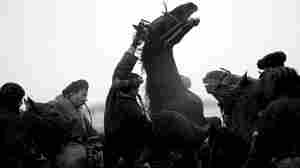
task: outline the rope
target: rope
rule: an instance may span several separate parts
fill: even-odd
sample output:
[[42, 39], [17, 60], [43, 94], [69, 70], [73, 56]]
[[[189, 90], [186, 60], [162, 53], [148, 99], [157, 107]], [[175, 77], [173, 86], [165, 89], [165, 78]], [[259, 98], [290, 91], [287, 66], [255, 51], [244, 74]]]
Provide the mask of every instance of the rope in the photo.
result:
[[92, 113], [87, 104], [85, 102], [84, 105], [88, 112], [91, 124], [92, 126], [93, 124], [93, 122]]
[[145, 115], [149, 122], [150, 120], [152, 123], [152, 121], [149, 114], [146, 109], [141, 97], [140, 94], [137, 94], [137, 97], [142, 109], [143, 114]]
[[165, 10], [164, 13], [168, 13], [167, 4], [165, 0], [163, 0], [163, 5]]

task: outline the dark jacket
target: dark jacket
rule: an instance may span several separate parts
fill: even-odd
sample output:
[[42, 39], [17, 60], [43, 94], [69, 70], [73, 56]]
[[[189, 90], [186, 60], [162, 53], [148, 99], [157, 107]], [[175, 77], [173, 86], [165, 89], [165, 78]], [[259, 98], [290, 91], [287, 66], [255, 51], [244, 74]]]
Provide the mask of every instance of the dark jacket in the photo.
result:
[[64, 119], [69, 122], [71, 121], [72, 122], [71, 127], [69, 131], [67, 139], [69, 139], [69, 141], [78, 141], [84, 143], [88, 140], [89, 137], [98, 135], [97, 131], [93, 128], [91, 124], [87, 118], [81, 110], [82, 109], [76, 109], [74, 106], [68, 99], [61, 95], [60, 95], [55, 98], [55, 100], [49, 102], [57, 112], [59, 112]]
[[[118, 86], [116, 86], [115, 81], [122, 78], [132, 71], [133, 68], [137, 61], [136, 57], [128, 52], [126, 52], [122, 58], [115, 69], [113, 74], [112, 85], [106, 100], [106, 105], [104, 117], [104, 121], [105, 139], [117, 139], [113, 137], [127, 137], [127, 138], [131, 137], [130, 133], [137, 134], [138, 129], [137, 125], [143, 124], [145, 120], [144, 112], [142, 110], [136, 99], [136, 97], [125, 94], [121, 92], [119, 88], [127, 84], [122, 82], [122, 80], [118, 82]], [[122, 134], [128, 134], [126, 135]]]
[[2, 161], [1, 164], [3, 164], [7, 166], [8, 167], [19, 167], [17, 166], [20, 160], [24, 158], [25, 151], [24, 144], [24, 135], [23, 124], [20, 117], [19, 111], [16, 108], [15, 110], [7, 108], [5, 105], [0, 105], [0, 156]]

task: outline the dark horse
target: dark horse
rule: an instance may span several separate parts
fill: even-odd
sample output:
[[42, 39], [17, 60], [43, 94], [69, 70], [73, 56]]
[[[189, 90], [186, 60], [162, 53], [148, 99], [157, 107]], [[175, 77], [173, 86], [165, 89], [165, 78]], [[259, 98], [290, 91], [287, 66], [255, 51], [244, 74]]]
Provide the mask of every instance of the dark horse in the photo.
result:
[[251, 138], [249, 138], [253, 127], [252, 118], [255, 118], [258, 108], [256, 99], [250, 99], [250, 97], [254, 98], [258, 84], [258, 80], [247, 76], [247, 73], [240, 75], [233, 74], [229, 71], [224, 69], [209, 72], [203, 79], [207, 92], [213, 95], [217, 99], [226, 127], [219, 129], [211, 128], [209, 135], [209, 144], [210, 156], [209, 162], [210, 168], [215, 168], [223, 166], [226, 167], [241, 167], [246, 162], [250, 148], [250, 144]]
[[192, 92], [185, 88], [178, 72], [176, 64], [173, 55], [173, 46], [178, 43], [184, 36], [187, 33], [198, 23], [198, 20], [193, 19], [189, 19], [190, 15], [194, 13], [197, 9], [196, 5], [192, 3], [187, 3], [177, 7], [171, 11], [159, 17], [149, 24], [150, 33], [149, 34], [149, 38], [144, 47], [142, 57], [143, 66], [147, 74], [147, 82], [146, 91], [150, 100], [150, 105], [152, 113], [158, 113], [163, 109], [177, 111], [192, 121], [199, 125], [205, 125], [205, 119], [203, 113], [203, 107], [202, 100]]
[[54, 167], [55, 161], [55, 157], [61, 149], [61, 145], [66, 142], [66, 136], [70, 127], [71, 121], [69, 126], [66, 121], [62, 121], [63, 118], [58, 113], [54, 111], [50, 104], [44, 103], [35, 102], [29, 98], [26, 101], [26, 111], [22, 114], [22, 119], [26, 128], [25, 128], [27, 133], [25, 138], [26, 142], [31, 148], [36, 157], [37, 158], [30, 163], [27, 163], [31, 166], [45, 168]]
[[[297, 142], [299, 141], [298, 135], [292, 131], [293, 129], [297, 130], [299, 121], [298, 113], [299, 109], [299, 77], [294, 69], [283, 67], [265, 70], [261, 75], [260, 79], [253, 84], [244, 77], [234, 89], [232, 90], [230, 95], [237, 97], [238, 102], [233, 98], [234, 101], [228, 106], [224, 106], [230, 113], [230, 115], [241, 116], [236, 118], [232, 124], [240, 127], [232, 130], [236, 132], [234, 133], [243, 137], [242, 139], [248, 146], [252, 144], [251, 149], [250, 158], [245, 166], [252, 167], [264, 167], [269, 166], [273, 158], [280, 158], [280, 153], [284, 155], [298, 152]], [[226, 143], [224, 139], [223, 145], [213, 146], [211, 151], [223, 150], [229, 148], [235, 149], [237, 145], [230, 143]], [[230, 151], [224, 155], [228, 157], [235, 157]], [[236, 163], [234, 162], [227, 162], [226, 168]], [[259, 132], [258, 136], [252, 137], [254, 131]], [[247, 154], [244, 152], [239, 152], [239, 156]], [[213, 158], [219, 158], [215, 155], [212, 155]], [[223, 141], [219, 139], [218, 141]]]
[[247, 160], [251, 145], [251, 135], [253, 128], [253, 122], [256, 117], [260, 107], [257, 95], [257, 91], [259, 80], [254, 78], [248, 77], [246, 73], [243, 76], [234, 74], [227, 70], [222, 69], [222, 70], [213, 71], [208, 73], [203, 80], [208, 93], [212, 94], [217, 99], [226, 127], [219, 129], [211, 128], [209, 135], [209, 147], [210, 153], [209, 166], [210, 168], [225, 167], [232, 167], [238, 168], [243, 166]]
[[233, 130], [239, 134], [246, 139], [248, 139], [251, 132], [253, 121], [256, 116], [256, 114], [259, 110], [260, 106], [258, 106], [259, 101], [257, 91], [259, 80], [248, 76], [246, 72], [243, 76], [234, 74], [227, 70], [218, 70], [207, 73], [207, 74], [203, 80], [203, 82], [205, 85], [207, 92], [213, 95], [217, 100], [225, 123], [227, 127]]
[[146, 91], [150, 101], [151, 116], [153, 121], [154, 131], [154, 140], [150, 143], [152, 144], [151, 149], [159, 151], [157, 154], [163, 153], [162, 150], [176, 150], [183, 154], [182, 160], [183, 166], [194, 167], [196, 166], [195, 152], [194, 151], [199, 149], [206, 136], [207, 131], [199, 126], [205, 126], [207, 123], [203, 114], [203, 104], [200, 98], [186, 88], [185, 88], [178, 72], [176, 64], [173, 55], [173, 48], [192, 28], [198, 24], [199, 20], [189, 18], [198, 8], [194, 3], [187, 3], [178, 6], [170, 12], [167, 12], [153, 21], [148, 25], [149, 31], [149, 35], [143, 49], [142, 58], [142, 63], [147, 75], [146, 86]]

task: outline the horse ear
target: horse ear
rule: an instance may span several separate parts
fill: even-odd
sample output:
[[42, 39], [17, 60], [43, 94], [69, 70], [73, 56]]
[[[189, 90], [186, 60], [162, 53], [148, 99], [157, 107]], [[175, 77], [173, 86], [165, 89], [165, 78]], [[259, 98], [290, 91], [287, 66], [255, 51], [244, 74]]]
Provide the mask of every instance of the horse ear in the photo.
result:
[[166, 1], [164, 0], [163, 3], [164, 8], [164, 12], [162, 13], [166, 13], [164, 14], [168, 13], [168, 10]]
[[226, 69], [222, 67], [220, 67], [220, 71], [221, 70], [227, 73], [231, 74], [231, 71]]
[[138, 30], [138, 26], [137, 25], [133, 25], [134, 29], [137, 30]]
[[248, 77], [247, 72], [245, 72], [241, 79], [242, 80], [240, 80], [238, 85], [240, 86], [244, 86], [248, 85], [250, 81]]
[[29, 97], [27, 97], [27, 98], [24, 102], [26, 106], [26, 109], [34, 109], [35, 107], [35, 102]]

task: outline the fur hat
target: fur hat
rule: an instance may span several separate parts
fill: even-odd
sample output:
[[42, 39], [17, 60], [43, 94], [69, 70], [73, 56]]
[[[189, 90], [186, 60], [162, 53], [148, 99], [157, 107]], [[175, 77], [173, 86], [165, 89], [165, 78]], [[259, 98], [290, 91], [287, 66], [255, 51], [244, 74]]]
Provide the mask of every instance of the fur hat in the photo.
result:
[[89, 84], [88, 83], [86, 80], [80, 79], [81, 80], [74, 81], [65, 88], [62, 92], [62, 93], [64, 96], [68, 95], [72, 93], [75, 93], [82, 89], [87, 89], [89, 88]]
[[272, 68], [280, 66], [284, 66], [284, 62], [286, 61], [286, 54], [284, 52], [280, 51], [278, 51], [268, 54], [261, 59], [258, 60], [257, 65], [258, 68], [264, 70], [262, 69], [268, 68]]
[[9, 82], [7, 83], [6, 83], [1, 87], [0, 92], [1, 97], [7, 101], [18, 101], [22, 99], [24, 97], [25, 93], [24, 89], [18, 84], [17, 83]]

